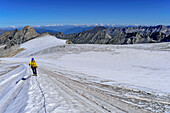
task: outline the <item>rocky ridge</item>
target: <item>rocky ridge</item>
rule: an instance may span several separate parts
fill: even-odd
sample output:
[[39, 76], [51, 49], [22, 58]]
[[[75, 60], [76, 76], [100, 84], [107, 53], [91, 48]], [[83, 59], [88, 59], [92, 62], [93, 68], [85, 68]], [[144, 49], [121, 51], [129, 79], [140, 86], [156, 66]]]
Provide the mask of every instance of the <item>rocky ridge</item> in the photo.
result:
[[34, 28], [30, 26], [27, 26], [22, 29], [23, 30], [18, 31], [18, 29], [13, 30], [15, 31], [10, 31], [6, 32], [6, 31], [1, 34], [0, 37], [0, 44], [6, 44], [5, 49], [7, 49], [11, 47], [11, 46], [18, 45], [34, 38], [40, 35], [35, 31], [35, 30]]
[[[151, 43], [166, 42], [170, 41], [170, 27], [161, 25], [157, 25], [159, 26], [152, 26], [148, 27], [144, 26], [132, 27], [123, 27], [125, 28], [119, 27], [108, 27], [98, 26], [93, 29], [84, 31], [79, 33], [72, 33], [67, 35], [61, 32], [54, 33], [50, 33], [51, 35], [55, 35], [57, 38], [64, 39], [68, 40], [69, 43], [80, 44], [130, 44], [147, 43]], [[27, 26], [22, 29], [23, 30], [18, 31], [16, 28], [14, 31], [7, 31], [3, 32], [0, 36], [0, 45], [2, 44], [6, 44], [5, 49], [7, 49], [11, 47], [12, 46], [18, 45], [34, 38], [38, 36], [40, 36], [41, 35], [37, 33], [34, 28], [30, 26]]]
[[62, 32], [52, 33], [51, 34], [56, 36], [57, 38], [66, 39], [67, 39], [75, 44], [129, 44], [148, 43], [152, 43], [165, 42], [170, 41], [170, 28], [162, 25], [157, 25], [159, 26], [152, 26], [148, 27], [144, 26], [132, 27], [127, 27], [123, 28], [119, 27], [114, 27], [110, 28], [101, 26], [96, 27], [93, 29], [84, 31], [84, 32], [70, 34], [68, 35], [63, 34]]

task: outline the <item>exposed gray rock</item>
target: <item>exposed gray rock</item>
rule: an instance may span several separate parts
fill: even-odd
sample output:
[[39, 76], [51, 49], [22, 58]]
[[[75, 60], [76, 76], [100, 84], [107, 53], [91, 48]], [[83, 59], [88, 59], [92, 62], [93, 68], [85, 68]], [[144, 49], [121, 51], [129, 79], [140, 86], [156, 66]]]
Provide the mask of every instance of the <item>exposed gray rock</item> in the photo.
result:
[[20, 52], [26, 49], [22, 48], [21, 49], [19, 45], [14, 45], [16, 46], [13, 46], [8, 49], [0, 48], [0, 57], [10, 57], [14, 56]]
[[13, 31], [11, 31], [5, 32], [0, 35], [0, 44], [6, 44], [6, 45], [5, 49], [10, 48], [12, 46], [20, 44], [25, 42], [38, 36], [39, 35], [35, 30], [34, 28], [30, 26], [28, 26], [24, 27], [21, 31], [19, 31], [17, 29]]
[[134, 27], [130, 27], [120, 28], [122, 27], [107, 28], [98, 26], [91, 30], [88, 30], [83, 32], [66, 35], [60, 32], [56, 33], [57, 34], [53, 33], [57, 38], [66, 39], [67, 39], [76, 44], [133, 44], [144, 43], [148, 43], [165, 42], [170, 41], [170, 28], [169, 28], [165, 26], [159, 25], [157, 26], [152, 26], [148, 27], [144, 26]]

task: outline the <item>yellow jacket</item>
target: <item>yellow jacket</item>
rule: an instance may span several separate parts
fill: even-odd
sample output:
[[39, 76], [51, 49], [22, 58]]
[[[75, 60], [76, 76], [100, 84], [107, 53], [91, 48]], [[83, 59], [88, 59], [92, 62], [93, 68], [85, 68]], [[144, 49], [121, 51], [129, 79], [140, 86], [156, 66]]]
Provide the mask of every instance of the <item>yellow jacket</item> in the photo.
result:
[[33, 61], [31, 61], [29, 65], [31, 65], [31, 67], [37, 67], [37, 64], [35, 60]]

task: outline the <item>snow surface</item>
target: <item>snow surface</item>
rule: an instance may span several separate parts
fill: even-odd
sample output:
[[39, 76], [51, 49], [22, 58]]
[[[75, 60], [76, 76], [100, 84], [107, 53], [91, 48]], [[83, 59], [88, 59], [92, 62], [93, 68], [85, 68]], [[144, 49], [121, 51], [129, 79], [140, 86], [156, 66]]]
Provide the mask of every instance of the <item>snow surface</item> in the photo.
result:
[[85, 73], [88, 75], [98, 77], [104, 79], [113, 80], [122, 83], [130, 84], [131, 85], [144, 87], [159, 90], [163, 92], [167, 92], [170, 93], [170, 87], [169, 89], [170, 84], [169, 79], [170, 81], [170, 63], [167, 62], [170, 61], [170, 53], [165, 51], [152, 51], [129, 49], [119, 49], [114, 52], [115, 53], [103, 52], [88, 52], [79, 54], [75, 54], [67, 55], [58, 60], [57, 65], [62, 67], [67, 70], [73, 70], [80, 73]]
[[5, 45], [0, 45], [0, 48], [7, 46]]
[[[77, 81], [81, 80], [86, 82], [90, 82], [112, 86], [132, 88], [134, 90], [139, 90], [151, 93], [153, 92], [159, 95], [161, 99], [170, 96], [170, 62], [170, 43], [152, 44], [123, 45], [125, 46], [117, 45], [66, 45], [66, 41], [58, 39], [52, 36], [46, 35], [29, 41], [21, 45], [21, 47], [26, 49], [12, 58], [0, 58], [0, 73], [11, 69], [11, 65], [18, 66], [13, 70], [0, 76], [0, 113], [15, 113], [19, 112], [34, 113], [42, 112], [59, 113], [69, 113], [76, 112], [81, 113], [92, 112], [107, 112], [102, 109], [106, 103], [101, 102], [97, 104], [93, 103], [94, 99], [97, 102], [97, 98], [88, 96], [92, 101], [90, 101], [86, 98], [86, 92], [80, 90], [80, 87], [75, 90], [76, 86], [71, 87], [72, 84], [65, 81], [62, 85], [61, 79], [50, 75], [51, 71], [55, 72], [57, 77], [60, 73], [65, 77]], [[32, 76], [31, 70], [28, 65], [32, 57], [34, 57], [38, 65], [38, 77]], [[140, 98], [129, 94], [128, 91], [124, 94], [129, 98]], [[167, 101], [152, 100], [153, 101], [170, 104], [168, 98]], [[115, 106], [114, 112], [121, 112]], [[148, 99], [143, 98], [141, 99], [151, 101], [151, 97]], [[170, 111], [167, 105], [168, 110], [165, 112], [170, 112]], [[108, 92], [112, 92], [112, 89], [107, 91]], [[145, 109], [151, 109], [150, 106]], [[98, 107], [100, 103], [102, 107]], [[152, 111], [156, 113], [160, 111]], [[83, 96], [77, 94], [83, 94]], [[120, 97], [120, 94], [116, 95]], [[127, 107], [122, 106], [122, 108]], [[72, 87], [74, 90], [71, 90]], [[66, 85], [70, 86], [66, 87]]]
[[25, 44], [21, 44], [21, 46], [19, 47], [24, 48], [27, 50], [23, 51], [17, 55], [15, 56], [22, 56], [30, 54], [28, 55], [30, 55], [38, 51], [51, 47], [65, 44], [66, 42], [65, 40], [61, 40], [56, 38], [56, 37], [48, 35], [44, 35], [46, 36], [39, 37], [24, 43]]

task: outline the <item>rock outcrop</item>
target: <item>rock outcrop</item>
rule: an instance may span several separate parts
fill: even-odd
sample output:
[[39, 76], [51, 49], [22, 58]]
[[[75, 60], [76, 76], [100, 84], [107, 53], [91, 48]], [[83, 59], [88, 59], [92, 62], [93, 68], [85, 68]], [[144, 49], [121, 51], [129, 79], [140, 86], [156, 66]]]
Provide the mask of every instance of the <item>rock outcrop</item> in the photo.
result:
[[143, 26], [135, 27], [127, 27], [123, 28], [119, 27], [110, 28], [102, 27], [95, 27], [94, 29], [85, 31], [83, 32], [66, 35], [60, 32], [56, 33], [53, 33], [57, 38], [66, 39], [74, 43], [75, 44], [133, 44], [144, 43], [148, 43], [165, 42], [170, 41], [170, 28], [169, 28], [165, 26], [160, 25], [156, 26], [152, 26], [148, 27]]
[[[127, 27], [123, 28], [119, 27], [109, 27], [109, 28], [101, 26], [98, 26], [93, 29], [84, 31], [79, 33], [74, 33], [67, 35], [61, 32], [53, 33], [49, 33], [50, 35], [54, 35], [58, 38], [62, 39], [66, 39], [69, 44], [73, 43], [76, 44], [129, 44], [148, 43], [166, 42], [170, 41], [170, 27], [162, 26], [163, 25], [159, 25], [157, 26], [152, 26], [148, 27], [144, 26], [132, 27]], [[40, 36], [35, 30], [33, 27], [27, 26], [20, 31], [17, 30], [17, 29], [13, 31], [6, 31], [0, 35], [0, 44], [6, 44], [5, 50], [6, 49], [7, 49], [11, 47], [11, 46], [18, 45], [34, 38], [38, 36]], [[46, 34], [42, 34], [40, 35], [44, 35]]]
[[14, 31], [10, 31], [2, 33], [0, 36], [0, 44], [6, 44], [5, 50], [6, 49], [12, 47], [10, 46], [18, 45], [25, 42], [38, 36], [39, 35], [35, 30], [34, 28], [30, 26], [28, 26], [24, 27], [21, 31], [18, 31], [16, 28]]

